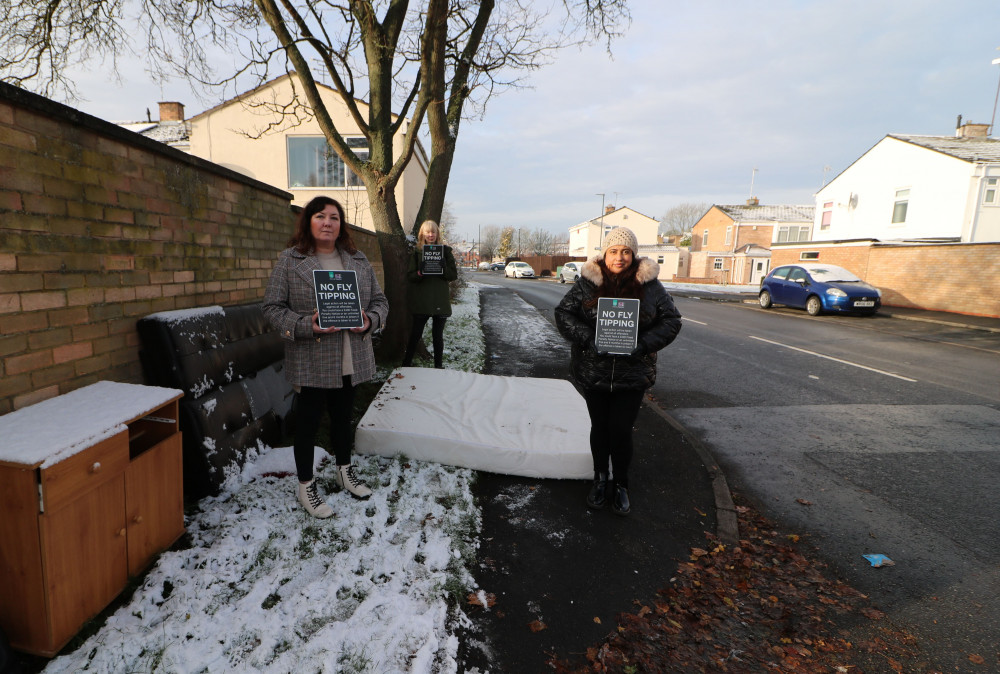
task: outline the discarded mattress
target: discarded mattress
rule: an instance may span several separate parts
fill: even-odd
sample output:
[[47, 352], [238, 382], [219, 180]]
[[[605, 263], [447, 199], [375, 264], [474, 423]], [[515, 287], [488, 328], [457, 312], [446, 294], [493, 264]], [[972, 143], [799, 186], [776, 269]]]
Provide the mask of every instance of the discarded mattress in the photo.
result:
[[357, 426], [355, 448], [358, 453], [391, 456], [402, 454], [409, 458], [504, 474], [557, 479], [589, 479], [594, 476], [589, 444], [590, 422], [584, 400], [570, 382], [564, 380], [485, 375], [449, 370], [405, 367], [395, 370], [369, 407]]

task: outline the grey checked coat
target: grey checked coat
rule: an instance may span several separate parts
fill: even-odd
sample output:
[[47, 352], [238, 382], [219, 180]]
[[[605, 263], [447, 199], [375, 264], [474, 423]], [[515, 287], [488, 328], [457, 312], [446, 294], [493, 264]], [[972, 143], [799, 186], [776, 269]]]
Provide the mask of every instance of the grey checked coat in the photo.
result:
[[[301, 254], [292, 247], [281, 252], [268, 282], [263, 303], [263, 313], [285, 341], [284, 370], [287, 378], [295, 387], [342, 388], [342, 359], [343, 337], [341, 332], [318, 335], [312, 332], [312, 317], [316, 310], [312, 271], [321, 268], [317, 256]], [[353, 362], [352, 384], [368, 381], [375, 376], [375, 362], [371, 335], [385, 325], [388, 313], [388, 302], [365, 255], [359, 251], [351, 255], [341, 250], [341, 258], [344, 268], [357, 273], [362, 308], [371, 320], [370, 329], [363, 333], [349, 333]]]

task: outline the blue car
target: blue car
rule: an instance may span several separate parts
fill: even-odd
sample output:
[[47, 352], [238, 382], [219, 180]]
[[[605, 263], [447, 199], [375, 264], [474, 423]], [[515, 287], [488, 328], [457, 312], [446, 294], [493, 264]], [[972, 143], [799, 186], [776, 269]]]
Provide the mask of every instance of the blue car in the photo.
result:
[[781, 266], [772, 270], [761, 282], [759, 301], [761, 308], [767, 309], [776, 304], [805, 309], [812, 316], [825, 312], [841, 312], [873, 314], [881, 307], [881, 292], [876, 288], [864, 282], [854, 274], [838, 266], [814, 263]]

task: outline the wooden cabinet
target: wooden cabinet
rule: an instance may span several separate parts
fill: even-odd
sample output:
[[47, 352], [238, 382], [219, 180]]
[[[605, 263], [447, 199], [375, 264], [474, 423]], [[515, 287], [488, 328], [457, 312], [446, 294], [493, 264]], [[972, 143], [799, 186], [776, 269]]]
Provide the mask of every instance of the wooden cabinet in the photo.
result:
[[74, 636], [84, 622], [96, 615], [124, 588], [129, 577], [140, 573], [184, 532], [181, 436], [178, 427], [178, 400], [183, 394], [178, 390], [108, 382], [101, 382], [0, 417], [0, 594], [0, 624], [15, 649], [52, 657]]

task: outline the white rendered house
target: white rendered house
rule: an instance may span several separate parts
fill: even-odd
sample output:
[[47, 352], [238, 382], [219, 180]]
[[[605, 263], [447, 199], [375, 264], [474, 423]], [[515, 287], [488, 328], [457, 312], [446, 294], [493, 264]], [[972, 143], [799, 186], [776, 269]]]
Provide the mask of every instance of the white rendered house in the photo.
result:
[[950, 241], [968, 243], [1000, 241], [1000, 141], [986, 136], [986, 125], [968, 124], [960, 127], [957, 136], [887, 135], [817, 193], [812, 242], [872, 239], [883, 241]]

